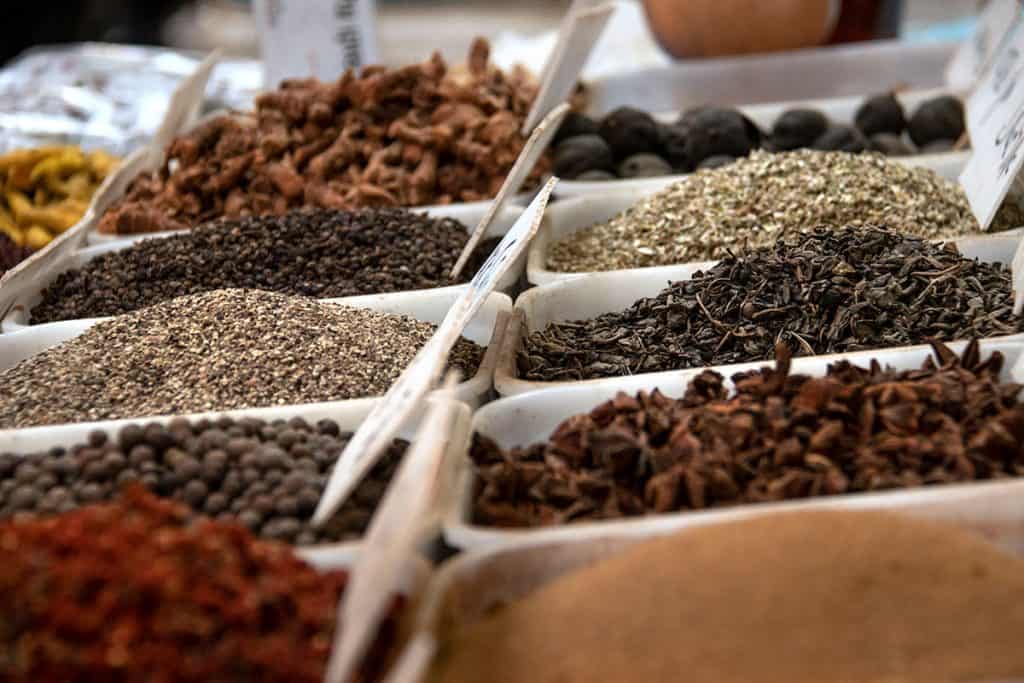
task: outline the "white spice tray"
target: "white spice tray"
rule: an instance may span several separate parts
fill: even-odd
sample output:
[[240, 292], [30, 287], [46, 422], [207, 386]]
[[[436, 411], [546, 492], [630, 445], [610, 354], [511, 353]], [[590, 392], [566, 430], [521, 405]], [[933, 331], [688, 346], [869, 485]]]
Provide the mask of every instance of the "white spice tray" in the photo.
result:
[[[30, 310], [42, 300], [42, 292], [55, 281], [60, 274], [70, 270], [84, 267], [89, 261], [103, 254], [124, 250], [145, 239], [164, 239], [176, 233], [153, 233], [94, 244], [78, 250], [64, 252], [24, 276], [32, 282], [23, 284], [0, 321], [0, 333], [14, 332], [29, 327]], [[425, 211], [431, 216], [453, 218], [465, 224], [468, 231], [472, 231], [486, 212], [486, 208], [471, 208], [464, 206], [450, 206]], [[504, 236], [523, 211], [523, 207], [505, 206], [495, 217], [485, 234], [485, 238]], [[511, 292], [525, 272], [527, 257], [525, 251], [511, 266], [508, 271], [497, 283], [496, 292]], [[459, 290], [467, 285], [455, 285], [427, 290], [415, 290], [391, 293], [397, 295], [416, 295], [424, 291]]]
[[[742, 106], [736, 107], [760, 128], [763, 133], [768, 133], [774, 123], [783, 112], [794, 108], [809, 108], [819, 110], [835, 123], [852, 125], [858, 108], [867, 98], [860, 95], [825, 99], [801, 100]], [[688, 174], [676, 174], [662, 177], [595, 181], [561, 180], [556, 190], [557, 197], [564, 198], [601, 194], [620, 189], [645, 189], [655, 191], [684, 178]], [[947, 179], [955, 180], [971, 155], [969, 149], [942, 153], [920, 154], [903, 157], [889, 157], [892, 161], [911, 166], [921, 166], [932, 169]], [[908, 119], [921, 103], [937, 96], [954, 93], [947, 88], [898, 92], [894, 94], [903, 106]], [[681, 111], [662, 111], [654, 115], [656, 119], [664, 123], [672, 123], [679, 118]], [[877, 94], [885, 90], [881, 89], [869, 94]]]
[[[516, 358], [526, 336], [555, 322], [590, 319], [606, 313], [622, 311], [640, 299], [655, 296], [673, 282], [691, 279], [695, 273], [713, 266], [715, 261], [697, 263], [612, 271], [601, 273], [588, 273], [586, 277], [572, 277], [529, 289], [517, 298], [512, 319], [505, 334], [495, 371], [495, 388], [500, 395], [507, 396], [535, 390], [572, 385], [599, 386], [610, 381], [606, 378], [575, 381], [542, 382], [520, 379]], [[965, 237], [954, 241], [964, 256], [984, 262], [1011, 263], [1021, 235], [1015, 232]], [[663, 373], [649, 373], [637, 376], [653, 379], [690, 371], [699, 372], [703, 367]], [[599, 205], [598, 200], [587, 200], [590, 205]]]
[[931, 89], [944, 87], [946, 64], [960, 44], [955, 42], [929, 43], [910, 43], [898, 40], [884, 40], [766, 54], [680, 61], [668, 66], [652, 67], [592, 80], [588, 83], [589, 111], [599, 115], [620, 106], [634, 106], [650, 111], [678, 110], [707, 103], [731, 106], [784, 100], [803, 101], [817, 98], [862, 97], [891, 89]]
[[[1024, 495], [1024, 479], [931, 486], [916, 489], [839, 495], [776, 503], [750, 504], [699, 511], [686, 511], [607, 521], [580, 522], [557, 526], [518, 529], [484, 526], [472, 523], [472, 509], [475, 475], [467, 446], [466, 454], [453, 466], [457, 471], [453, 498], [449, 501], [444, 524], [445, 541], [452, 546], [464, 549], [511, 543], [564, 541], [597, 537], [610, 532], [661, 533], [695, 525], [716, 523], [775, 511], [813, 509], [915, 509], [920, 507], [953, 505], [991, 497], [1018, 501], [1017, 510], [1024, 514], [1018, 503]], [[574, 415], [588, 412], [621, 391], [629, 394], [657, 389], [670, 398], [682, 397], [690, 381], [700, 370], [618, 378], [589, 386], [585, 383], [526, 393], [497, 400], [476, 411], [471, 430], [495, 440], [503, 449], [545, 442], [561, 422]], [[931, 347], [923, 346], [798, 358], [792, 360], [791, 373], [823, 377], [830, 365], [841, 358], [866, 368], [872, 359], [896, 369], [917, 369], [932, 353]], [[1005, 356], [1002, 379], [1024, 383], [1024, 341], [1018, 337], [981, 341], [982, 358], [997, 350]], [[763, 361], [713, 368], [724, 376], [730, 388], [733, 374], [775, 364]], [[947, 345], [960, 354], [968, 342], [958, 342]], [[1020, 527], [1022, 544], [1024, 550], [1024, 526]]]
[[[225, 416], [237, 419], [248, 417], [270, 421], [302, 417], [312, 424], [322, 419], [333, 419], [343, 431], [355, 431], [376, 404], [375, 398], [287, 406], [214, 411], [173, 416], [148, 417], [88, 422], [84, 423], [0, 430], [0, 452], [21, 455], [43, 452], [53, 447], [68, 447], [86, 442], [89, 433], [95, 430], [102, 430], [113, 436], [124, 426], [130, 424], [168, 423], [179, 416], [193, 421], [205, 418], [213, 420]], [[471, 433], [469, 429], [472, 411], [466, 403], [456, 402], [450, 435], [445, 450], [441, 489], [444, 494], [438, 497], [437, 504], [422, 521], [421, 537], [424, 545], [436, 538], [440, 530], [444, 499], [451, 497], [451, 489], [454, 483], [454, 465], [466, 450]], [[358, 540], [340, 543], [324, 544], [301, 549], [300, 553], [306, 560], [319, 564], [334, 561], [351, 561], [359, 545]], [[422, 420], [427, 400], [415, 410], [396, 438], [412, 440]]]
[[[456, 387], [456, 398], [474, 406], [485, 400], [492, 387], [493, 374], [512, 305], [511, 299], [506, 294], [490, 293], [480, 310], [462, 333], [465, 338], [487, 348], [476, 374]], [[325, 303], [340, 304], [390, 313], [407, 315], [421, 321], [438, 324], [443, 320], [449, 309], [462, 293], [462, 288], [454, 288], [320, 300]], [[0, 371], [6, 370], [19, 362], [82, 333], [89, 327], [102, 319], [65, 321], [33, 326], [6, 334], [0, 335]]]
[[[558, 201], [547, 207], [537, 233], [528, 250], [526, 266], [526, 278], [532, 285], [543, 285], [581, 277], [626, 272], [630, 270], [655, 270], [667, 266], [657, 266], [644, 268], [573, 272], [549, 270], [547, 263], [548, 254], [552, 245], [583, 229], [598, 223], [603, 223], [671, 184], [663, 179], [652, 179], [658, 181], [654, 186], [645, 188], [637, 187], [589, 196], [578, 196]], [[992, 234], [978, 233], [977, 238], [1018, 233], [1020, 228]], [[711, 262], [699, 262], [705, 265]]]

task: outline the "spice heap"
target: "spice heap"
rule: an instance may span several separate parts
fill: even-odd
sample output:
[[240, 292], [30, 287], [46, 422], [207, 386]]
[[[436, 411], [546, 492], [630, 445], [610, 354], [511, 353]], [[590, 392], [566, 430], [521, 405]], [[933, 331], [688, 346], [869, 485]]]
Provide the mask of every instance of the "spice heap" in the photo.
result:
[[868, 97], [856, 111], [852, 125], [833, 122], [821, 111], [804, 108], [786, 110], [777, 118], [768, 134], [737, 109], [705, 106], [688, 109], [672, 124], [662, 124], [646, 112], [630, 107], [620, 107], [598, 120], [576, 112], [568, 116], [554, 138], [554, 173], [564, 178], [593, 181], [659, 176], [725, 166], [761, 147], [768, 151], [778, 152], [806, 148], [827, 151], [861, 152], [873, 151], [892, 156], [950, 151], [965, 131], [963, 102], [947, 94], [922, 102], [908, 119], [901, 102], [890, 92]]
[[[311, 79], [284, 81], [279, 89], [257, 97], [255, 112], [220, 116], [171, 142], [164, 165], [157, 172], [136, 177], [125, 197], [105, 213], [98, 227], [105, 233], [135, 233], [188, 228], [216, 217], [279, 213], [301, 206], [347, 209], [369, 206], [415, 206], [481, 200], [494, 196], [526, 141], [520, 131], [537, 89], [524, 70], [516, 69], [507, 75], [489, 63], [489, 45], [478, 39], [471, 48], [467, 70], [450, 70], [437, 53], [424, 63], [398, 69], [367, 67], [358, 74], [351, 70], [331, 84]], [[537, 182], [549, 166], [546, 157], [539, 162], [527, 182]]]
[[[480, 680], [481, 670], [492, 683], [604, 682], [678, 680], [682, 671], [692, 683], [855, 683], [1004, 680], [1024, 676], [1024, 651], [1018, 643], [1024, 628], [1024, 561], [959, 527], [885, 513], [821, 511], [766, 516], [727, 524], [703, 526], [636, 544], [609, 558], [555, 579], [520, 600], [491, 611], [477, 621], [451, 627], [437, 657], [431, 680], [446, 683]], [[573, 553], [571, 547], [546, 550], [564, 557]]]
[[[802, 228], [885, 225], [899, 232], [932, 239], [955, 237], [980, 231], [961, 188], [927, 169], [905, 167], [874, 154], [854, 155], [838, 152], [801, 151], [775, 154], [759, 152], [726, 167], [695, 174], [647, 198], [608, 221], [578, 231], [551, 246], [546, 263], [551, 270], [578, 272], [654, 266], [722, 258], [743, 249], [774, 245], [775, 241]], [[993, 232], [1024, 225], [1024, 213], [1012, 203], [1005, 205], [993, 224]]]
[[783, 345], [776, 367], [734, 375], [736, 394], [729, 398], [721, 374], [706, 370], [691, 381], [682, 400], [672, 400], [657, 392], [618, 396], [559, 425], [547, 442], [505, 452], [492, 441], [478, 435], [471, 454], [479, 473], [474, 514], [479, 523], [530, 526], [722, 506], [1024, 475], [1024, 405], [1017, 400], [1020, 384], [999, 381], [1004, 359], [997, 351], [983, 361], [973, 341], [960, 359], [941, 344], [934, 347], [938, 365], [930, 359], [917, 371], [858, 367], [844, 360], [831, 365], [823, 378], [789, 374], [789, 352]]
[[[241, 526], [191, 518], [184, 508], [134, 488], [113, 504], [95, 505], [51, 518], [0, 522], [0, 546], [5, 550], [0, 569], [0, 623], [4, 624], [5, 657], [0, 658], [0, 679], [7, 681], [239, 681], [321, 682], [336, 624], [336, 607], [348, 579], [345, 571], [320, 572], [301, 561], [286, 545], [257, 541]], [[386, 656], [395, 642], [400, 601], [396, 599], [358, 679], [373, 680], [383, 672]]]
[[817, 229], [742, 256], [726, 258], [689, 280], [674, 283], [653, 298], [641, 299], [625, 310], [582, 321], [556, 322], [528, 336], [518, 357], [519, 373], [526, 379], [543, 381], [587, 379], [770, 359], [779, 340], [801, 356], [917, 344], [932, 340], [948, 341], [1016, 334], [1024, 329], [1024, 319], [1012, 313], [1010, 270], [1001, 265], [965, 259], [953, 248], [875, 228], [863, 227], [839, 230]]
[[[455, 284], [448, 276], [469, 236], [466, 226], [451, 218], [434, 218], [399, 209], [376, 209], [348, 212], [326, 210], [294, 211], [282, 217], [266, 216], [217, 221], [171, 237], [143, 241], [127, 249], [99, 255], [84, 266], [61, 274], [42, 292], [42, 300], [31, 312], [31, 323], [117, 315], [180, 296], [224, 288], [249, 288], [326, 298], [421, 289]], [[495, 244], [489, 239], [476, 250], [476, 259], [463, 272], [467, 281]]]
[[323, 419], [313, 426], [301, 418], [268, 422], [252, 418], [222, 418], [192, 422], [178, 417], [166, 426], [156, 423], [127, 425], [113, 435], [100, 430], [90, 433], [87, 442], [24, 455], [0, 454], [0, 519], [21, 513], [53, 514], [71, 511], [82, 505], [110, 500], [128, 483], [139, 482], [154, 494], [184, 503], [197, 513], [227, 521], [238, 521], [261, 537], [304, 545], [357, 539], [362, 535], [409, 443], [396, 440], [325, 527], [316, 529], [309, 522], [333, 466], [352, 434], [342, 433], [335, 422]]
[[[409, 317], [329, 304], [264, 291], [228, 289], [183, 297], [95, 324], [79, 336], [40, 353], [0, 373], [0, 428], [322, 401], [383, 395], [437, 328]], [[457, 341], [449, 361], [465, 377], [473, 376], [484, 350], [466, 339]]]
[[0, 202], [0, 231], [18, 245], [35, 250], [43, 248], [56, 236], [76, 224], [85, 214], [92, 196], [102, 182], [116, 167], [119, 162], [117, 158], [99, 150], [86, 153], [76, 146], [49, 146], [17, 150], [0, 155], [0, 183], [4, 187], [3, 198]]
[[34, 250], [28, 247], [20, 246], [9, 237], [6, 233], [0, 232], [0, 276], [4, 275], [6, 271], [13, 268], [32, 254]]

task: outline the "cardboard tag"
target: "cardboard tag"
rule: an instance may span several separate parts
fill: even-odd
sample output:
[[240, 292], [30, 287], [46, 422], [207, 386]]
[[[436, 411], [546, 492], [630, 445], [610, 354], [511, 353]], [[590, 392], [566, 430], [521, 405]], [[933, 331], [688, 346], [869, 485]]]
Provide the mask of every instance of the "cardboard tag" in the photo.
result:
[[973, 34], [961, 44], [947, 66], [945, 76], [947, 85], [955, 89], [967, 90], [974, 86], [997, 51], [1002, 41], [1020, 12], [1021, 6], [1019, 0], [990, 0], [984, 10], [979, 14]]
[[204, 98], [207, 84], [213, 70], [221, 56], [220, 50], [214, 50], [201, 62], [190, 76], [179, 83], [170, 97], [164, 117], [149, 147], [161, 160], [169, 144], [187, 126], [198, 117]]
[[435, 333], [383, 397], [379, 400], [340, 454], [312, 518], [313, 525], [320, 526], [328, 520], [376, 462], [423, 396], [427, 393], [442, 371], [449, 353], [460, 335], [504, 274], [525, 250], [536, 233], [551, 193], [558, 179], [552, 177], [539, 192], [531, 204], [520, 216], [449, 311]]
[[592, 51], [615, 9], [614, 4], [608, 3], [594, 6], [586, 0], [574, 0], [562, 22], [557, 40], [541, 76], [539, 91], [522, 129], [523, 134], [528, 134], [553, 108], [566, 101], [571, 94]]
[[436, 392], [407, 453], [403, 458], [371, 521], [339, 607], [337, 623], [342, 626], [336, 632], [325, 678], [328, 683], [343, 683], [351, 678], [374, 638], [390, 601], [397, 591], [403, 565], [415, 554], [418, 540], [419, 522], [427, 512], [436, 492], [449, 433], [454, 417], [456, 373], [450, 373], [442, 390]]
[[570, 109], [567, 103], [562, 103], [549, 113], [531, 134], [490, 206], [470, 236], [450, 274], [451, 279], [457, 278], [496, 215], [503, 208], [509, 197], [517, 193], [545, 150]]
[[1018, 18], [995, 58], [991, 66], [968, 99], [966, 107], [968, 130], [971, 138], [972, 154], [959, 179], [968, 198], [971, 208], [983, 231], [988, 229], [997, 211], [1019, 175], [1024, 158], [1021, 142], [1024, 138], [1024, 37], [1022, 23]]
[[374, 0], [302, 0], [298, 2], [283, 0], [256, 0], [254, 7], [256, 21], [260, 34], [265, 89], [276, 88], [283, 79], [313, 77], [323, 81], [334, 81], [348, 68], [364, 66], [377, 61], [376, 16]]

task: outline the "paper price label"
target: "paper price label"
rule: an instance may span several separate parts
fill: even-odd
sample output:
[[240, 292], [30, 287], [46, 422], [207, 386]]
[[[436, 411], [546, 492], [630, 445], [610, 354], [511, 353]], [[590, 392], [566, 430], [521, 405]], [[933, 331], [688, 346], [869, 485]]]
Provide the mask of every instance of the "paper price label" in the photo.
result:
[[192, 74], [178, 84], [171, 96], [163, 119], [149, 147], [153, 156], [159, 156], [159, 159], [150, 159], [156, 163], [162, 162], [166, 149], [174, 138], [182, 132], [184, 128], [198, 116], [204, 97], [207, 84], [214, 68], [220, 59], [220, 50], [214, 50], [200, 63]]
[[523, 126], [523, 134], [528, 134], [555, 107], [565, 102], [571, 94], [592, 51], [615, 10], [615, 6], [610, 3], [593, 6], [586, 0], [574, 0], [563, 20], [556, 43], [542, 74], [538, 94]]
[[946, 68], [946, 83], [953, 88], [967, 90], [975, 84], [998, 49], [1021, 9], [1020, 0], [990, 0], [978, 18], [974, 33], [960, 45]]
[[257, 24], [260, 32], [265, 87], [275, 88], [283, 79], [313, 77], [326, 81], [335, 80], [348, 68], [362, 66], [374, 62], [377, 58], [375, 4], [373, 0], [257, 0], [254, 7]]
[[1000, 206], [1019, 175], [1024, 157], [1021, 153], [1022, 134], [1024, 134], [1024, 86], [1021, 82], [1024, 71], [1024, 34], [1022, 22], [1018, 19], [994, 60], [992, 65], [969, 98], [967, 104], [967, 123], [972, 145], [972, 155], [959, 179], [966, 193], [972, 210], [983, 230], [987, 230]]
[[401, 574], [406, 562], [415, 554], [420, 520], [426, 515], [436, 490], [456, 404], [453, 397], [454, 378], [450, 377], [444, 389], [436, 394], [410, 446], [372, 519], [340, 605], [338, 623], [344, 626], [336, 633], [325, 679], [328, 683], [342, 683], [349, 680], [370, 645], [392, 596], [397, 591]]
[[385, 395], [379, 401], [354, 434], [338, 458], [312, 519], [314, 525], [323, 525], [345, 500], [375, 463], [421, 399], [436, 382], [456, 341], [497, 283], [528, 246], [538, 228], [551, 193], [558, 179], [552, 177], [541, 190], [505, 236], [468, 286], [450, 309], [435, 333]]

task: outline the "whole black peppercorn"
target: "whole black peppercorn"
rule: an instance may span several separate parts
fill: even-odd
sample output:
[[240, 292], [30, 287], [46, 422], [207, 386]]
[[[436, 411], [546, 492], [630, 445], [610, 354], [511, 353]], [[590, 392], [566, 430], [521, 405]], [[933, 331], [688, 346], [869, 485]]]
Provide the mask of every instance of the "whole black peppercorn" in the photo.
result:
[[150, 462], [154, 460], [156, 455], [152, 447], [146, 444], [136, 444], [129, 452], [129, 462], [133, 465], [137, 466], [146, 462]]
[[748, 120], [736, 110], [713, 107], [706, 107], [691, 115], [685, 117], [678, 123], [684, 127], [686, 157], [695, 165], [712, 156], [726, 155], [736, 157], [747, 156], [757, 145], [758, 141], [754, 139]]
[[137, 445], [143, 442], [144, 438], [144, 433], [142, 428], [136, 424], [129, 424], [122, 428], [118, 434], [118, 443], [123, 451], [128, 452]]
[[183, 494], [184, 501], [192, 507], [197, 508], [201, 506], [205, 500], [208, 493], [208, 487], [201, 481], [193, 479], [184, 485]]
[[570, 111], [563, 120], [558, 130], [553, 137], [552, 144], [556, 146], [564, 139], [581, 135], [594, 135], [599, 134], [599, 125], [597, 121], [587, 115], [574, 111]]
[[769, 138], [769, 143], [772, 150], [777, 151], [786, 151], [809, 147], [828, 129], [829, 121], [821, 111], [799, 108], [785, 111], [776, 120], [772, 128]]
[[957, 98], [949, 95], [934, 98], [923, 102], [915, 111], [908, 124], [908, 131], [911, 138], [918, 147], [923, 147], [931, 142], [938, 140], [958, 140], [964, 132], [965, 128], [963, 103]]
[[660, 156], [648, 153], [643, 153], [630, 156], [623, 161], [617, 169], [620, 178], [631, 178], [654, 177], [668, 175], [673, 171], [671, 165]]
[[658, 152], [661, 137], [658, 123], [646, 112], [630, 107], [621, 107], [610, 112], [600, 120], [599, 134], [609, 145], [616, 160], [620, 160], [636, 154]]
[[89, 445], [95, 448], [103, 446], [107, 441], [107, 433], [101, 430], [93, 430], [88, 433], [87, 440]]
[[892, 92], [872, 96], [864, 101], [855, 113], [854, 124], [865, 136], [870, 136], [880, 133], [900, 134], [906, 127], [905, 113], [901, 104]]
[[869, 141], [858, 129], [852, 126], [836, 124], [832, 126], [813, 143], [813, 149], [827, 151], [841, 151], [853, 153], [864, 152], [869, 146]]
[[612, 170], [614, 165], [614, 158], [611, 148], [602, 137], [595, 135], [584, 135], [565, 139], [556, 148], [553, 161], [553, 170], [554, 174], [568, 179], [572, 179], [589, 170]]
[[322, 419], [317, 422], [316, 428], [319, 433], [331, 436], [338, 436], [340, 432], [340, 429], [338, 425], [335, 421], [328, 419]]
[[215, 515], [225, 511], [228, 507], [229, 501], [228, 496], [221, 492], [216, 492], [207, 497], [203, 505], [204, 512], [211, 515]]

